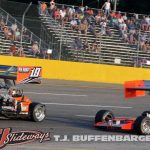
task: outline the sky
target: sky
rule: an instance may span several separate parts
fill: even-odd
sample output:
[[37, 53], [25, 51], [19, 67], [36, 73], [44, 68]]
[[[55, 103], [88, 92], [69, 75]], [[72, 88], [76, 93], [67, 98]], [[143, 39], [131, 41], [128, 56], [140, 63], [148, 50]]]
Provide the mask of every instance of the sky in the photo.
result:
[[[145, 13], [150, 15], [150, 0], [118, 0], [119, 2], [117, 6], [117, 9], [120, 11], [132, 12], [139, 13]], [[88, 5], [89, 6], [95, 8], [93, 7], [97, 8], [101, 8], [101, 7], [105, 0], [87, 0], [83, 0], [84, 4], [84, 6]], [[58, 3], [65, 3], [73, 5], [77, 5], [81, 4], [82, 0], [54, 0]], [[33, 3], [37, 3], [39, 1], [37, 0], [8, 0], [11, 1], [15, 1], [28, 3], [32, 1]], [[49, 2], [51, 1], [49, 0], [43, 0]], [[112, 6], [113, 8], [113, 3]], [[97, 2], [99, 1], [99, 3]]]

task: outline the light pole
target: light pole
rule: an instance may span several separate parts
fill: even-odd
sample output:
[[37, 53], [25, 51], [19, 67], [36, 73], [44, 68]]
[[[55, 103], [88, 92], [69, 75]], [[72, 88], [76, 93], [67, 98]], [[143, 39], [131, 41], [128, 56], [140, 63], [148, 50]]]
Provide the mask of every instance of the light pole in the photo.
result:
[[25, 16], [29, 9], [32, 4], [32, 2], [31, 2], [26, 9], [23, 14], [22, 19], [22, 23], [21, 36], [21, 40], [20, 41], [22, 47], [23, 34], [23, 32], [24, 24]]
[[114, 0], [114, 10], [116, 13], [117, 5], [117, 0]]

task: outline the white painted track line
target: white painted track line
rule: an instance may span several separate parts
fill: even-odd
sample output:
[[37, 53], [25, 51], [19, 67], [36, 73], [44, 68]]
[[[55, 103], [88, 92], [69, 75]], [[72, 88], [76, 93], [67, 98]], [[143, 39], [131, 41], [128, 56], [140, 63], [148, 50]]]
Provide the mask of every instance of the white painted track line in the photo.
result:
[[47, 102], [43, 103], [43, 104], [48, 105], [52, 105], [65, 106], [70, 106], [83, 107], [90, 107], [103, 108], [114, 108], [127, 109], [132, 109], [132, 107], [116, 106], [111, 106], [97, 105], [91, 105], [77, 104], [69, 104], [65, 103], [67, 104], [63, 103], [45, 103]]
[[61, 96], [65, 96], [78, 97], [87, 97], [89, 95], [84, 95], [72, 94], [68, 94], [64, 93], [60, 94], [56, 93], [46, 93], [32, 92], [25, 92], [23, 93], [30, 94], [43, 95], [50, 95]]

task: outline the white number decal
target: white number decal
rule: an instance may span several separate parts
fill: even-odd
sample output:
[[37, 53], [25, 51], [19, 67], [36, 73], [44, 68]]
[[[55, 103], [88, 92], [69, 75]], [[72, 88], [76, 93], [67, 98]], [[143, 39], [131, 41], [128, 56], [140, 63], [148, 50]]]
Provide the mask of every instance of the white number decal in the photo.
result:
[[31, 78], [35, 77], [39, 77], [40, 76], [41, 68], [34, 68], [31, 72], [30, 77], [33, 77]]

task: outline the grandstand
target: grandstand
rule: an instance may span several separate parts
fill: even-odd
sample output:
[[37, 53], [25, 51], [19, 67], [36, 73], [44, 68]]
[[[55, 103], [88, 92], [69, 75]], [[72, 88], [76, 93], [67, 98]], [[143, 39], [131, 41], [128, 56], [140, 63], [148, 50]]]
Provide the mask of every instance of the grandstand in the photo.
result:
[[[126, 42], [125, 42], [120, 38], [119, 29], [116, 28], [112, 26], [111, 27], [110, 20], [108, 20], [108, 25], [112, 34], [112, 36], [102, 35], [103, 34], [98, 34], [101, 29], [100, 29], [99, 25], [96, 24], [96, 26], [95, 30], [97, 34], [97, 38], [89, 31], [87, 31], [87, 35], [83, 34], [79, 34], [79, 33], [71, 29], [70, 22], [70, 20], [64, 21], [63, 25], [62, 26], [62, 21], [59, 20], [54, 18], [54, 14], [53, 16], [49, 9], [45, 14], [40, 14], [40, 17], [43, 23], [43, 24], [50, 34], [54, 37], [56, 42], [60, 45], [62, 44], [65, 45], [65, 51], [63, 48], [62, 53], [62, 59], [66, 59], [68, 60], [84, 62], [97, 63], [110, 64], [114, 64], [128, 66], [137, 66], [148, 67], [149, 63], [149, 52], [140, 50], [138, 47], [138, 42], [140, 41], [137, 41], [137, 43], [132, 45]], [[90, 46], [95, 40], [100, 50], [101, 51], [97, 52], [84, 49], [74, 49], [72, 46], [75, 38], [77, 38], [78, 37], [82, 40], [82, 45], [86, 39]], [[57, 8], [57, 9], [61, 10], [65, 8], [66, 10], [73, 7], [65, 5], [56, 4]], [[135, 29], [139, 32], [139, 27]], [[149, 31], [147, 31], [147, 36], [149, 33]], [[137, 20], [138, 23], [141, 20]], [[96, 15], [95, 13], [94, 16]]]
[[[98, 12], [102, 13], [100, 10], [85, 8], [84, 9], [77, 6], [70, 6], [62, 4], [55, 4], [54, 10], [52, 10], [48, 2], [42, 11], [40, 6], [44, 3], [40, 2], [37, 8], [39, 11], [39, 17], [42, 23], [41, 28], [41, 38], [38, 37], [30, 31], [31, 30], [26, 29], [26, 35], [21, 34], [23, 40], [14, 40], [6, 39], [5, 35], [3, 30], [0, 31], [0, 53], [3, 55], [10, 55], [10, 46], [14, 41], [17, 47], [18, 48], [23, 45], [24, 51], [26, 57], [32, 57], [47, 58], [47, 49], [52, 49], [53, 54], [51, 59], [56, 59], [81, 62], [92, 63], [108, 64], [115, 65], [132, 66], [139, 67], [150, 67], [150, 27], [146, 30], [143, 29], [142, 23], [143, 19], [143, 15], [127, 14], [128, 20], [135, 20], [135, 32], [133, 38], [129, 30], [125, 31], [127, 32], [126, 36], [122, 35], [122, 30], [119, 25], [112, 23], [112, 16], [107, 18], [103, 15], [105, 21], [96, 22], [96, 17], [99, 13]], [[16, 22], [21, 33], [23, 25], [14, 18], [11, 15], [1, 8], [0, 7], [0, 12], [1, 16], [4, 20], [5, 24], [9, 27]], [[32, 48], [32, 44], [36, 41], [37, 42], [40, 50], [40, 55], [36, 56], [31, 52]], [[71, 23], [74, 19], [69, 17], [68, 13], [70, 8], [76, 16], [74, 20], [77, 21], [77, 28], [74, 29]], [[65, 11], [66, 15], [63, 19], [55, 16], [54, 13], [59, 13]], [[86, 34], [80, 28], [84, 28], [86, 23]], [[87, 14], [91, 11], [93, 11], [93, 14]], [[125, 15], [122, 12], [121, 16]], [[81, 13], [81, 9], [83, 12]]]

